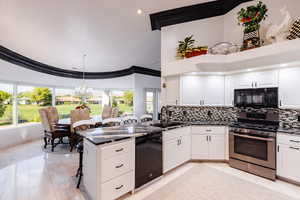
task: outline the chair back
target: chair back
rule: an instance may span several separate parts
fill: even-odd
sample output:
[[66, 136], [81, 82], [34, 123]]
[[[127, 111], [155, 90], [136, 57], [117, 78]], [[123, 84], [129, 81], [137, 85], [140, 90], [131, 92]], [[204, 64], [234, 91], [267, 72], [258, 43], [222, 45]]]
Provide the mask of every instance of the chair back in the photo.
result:
[[73, 133], [80, 130], [85, 130], [89, 128], [90, 128], [91, 123], [89, 110], [87, 109], [74, 109], [76, 110], [72, 110], [70, 114], [71, 128], [71, 132], [73, 132]]
[[115, 118], [119, 117], [119, 108], [117, 107], [113, 107], [115, 108], [112, 108], [111, 118]]
[[127, 116], [122, 119], [124, 120], [122, 120], [124, 125], [134, 124], [138, 123], [138, 118], [134, 116]]
[[104, 119], [102, 122], [103, 127], [109, 127], [116, 126], [120, 126], [122, 121], [120, 118], [107, 118], [109, 119]]
[[145, 114], [141, 116], [140, 119], [141, 122], [148, 122], [153, 120], [153, 119], [152, 115], [146, 114]]
[[49, 122], [51, 126], [52, 126], [58, 123], [59, 119], [59, 117], [58, 112], [56, 107], [54, 107], [50, 106], [52, 107], [47, 107], [46, 109]]
[[102, 113], [102, 120], [106, 119], [111, 118], [112, 110], [112, 108], [110, 106], [104, 105]]
[[50, 132], [52, 131], [52, 129], [48, 119], [47, 110], [46, 108], [41, 108], [40, 110], [39, 108], [39, 113], [41, 121], [42, 124], [45, 131]]

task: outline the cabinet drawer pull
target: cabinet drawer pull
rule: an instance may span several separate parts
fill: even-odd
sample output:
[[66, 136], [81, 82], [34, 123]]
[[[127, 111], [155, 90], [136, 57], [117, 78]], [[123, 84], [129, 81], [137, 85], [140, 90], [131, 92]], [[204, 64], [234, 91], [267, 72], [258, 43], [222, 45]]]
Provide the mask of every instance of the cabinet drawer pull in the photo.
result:
[[299, 151], [300, 149], [299, 148], [291, 147], [290, 148], [290, 149], [297, 150]]
[[206, 132], [210, 132], [213, 131], [209, 129], [207, 130], [206, 131]]
[[121, 189], [121, 187], [122, 189], [124, 185], [121, 185], [121, 186], [114, 188], [117, 190]]
[[120, 152], [124, 150], [122, 147], [121, 149], [114, 150], [117, 152]]
[[300, 143], [300, 141], [293, 140], [289, 140], [291, 141], [289, 142]]
[[114, 168], [120, 168], [124, 166], [123, 164], [119, 165]]

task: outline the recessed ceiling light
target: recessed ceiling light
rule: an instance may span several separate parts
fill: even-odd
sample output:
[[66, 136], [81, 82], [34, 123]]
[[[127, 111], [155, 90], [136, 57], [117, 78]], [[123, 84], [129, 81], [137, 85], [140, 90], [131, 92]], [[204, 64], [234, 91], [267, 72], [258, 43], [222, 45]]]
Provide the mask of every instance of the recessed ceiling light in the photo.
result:
[[137, 14], [141, 15], [143, 12], [141, 9], [138, 9], [137, 12]]

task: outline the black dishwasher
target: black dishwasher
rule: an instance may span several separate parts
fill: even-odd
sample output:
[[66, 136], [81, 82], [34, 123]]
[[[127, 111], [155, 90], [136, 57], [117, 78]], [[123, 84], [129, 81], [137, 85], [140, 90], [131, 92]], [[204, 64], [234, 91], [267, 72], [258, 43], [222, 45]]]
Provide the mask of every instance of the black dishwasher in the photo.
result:
[[138, 188], [151, 181], [161, 176], [163, 171], [162, 166], [162, 132], [155, 132], [157, 133], [152, 133], [144, 136], [138, 137], [136, 139], [135, 154], [135, 188]]

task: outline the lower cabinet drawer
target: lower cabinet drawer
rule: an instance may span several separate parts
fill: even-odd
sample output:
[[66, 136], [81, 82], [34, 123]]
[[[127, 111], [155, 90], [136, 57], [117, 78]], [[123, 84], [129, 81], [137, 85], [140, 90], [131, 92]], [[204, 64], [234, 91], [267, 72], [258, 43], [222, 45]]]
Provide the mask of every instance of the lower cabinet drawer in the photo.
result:
[[112, 200], [116, 199], [125, 194], [129, 192], [134, 189], [134, 173], [133, 171], [114, 179], [106, 183], [102, 184], [101, 189], [101, 200]]
[[126, 153], [128, 154], [124, 154], [116, 156], [110, 159], [106, 159], [104, 162], [100, 163], [101, 167], [101, 182], [103, 183], [121, 175], [133, 170], [134, 168], [134, 153]]
[[296, 136], [284, 134], [279, 133], [277, 136], [277, 143], [282, 144], [293, 146], [300, 147], [300, 137], [298, 136]]
[[192, 126], [191, 132], [193, 133], [191, 134], [224, 134], [226, 131], [226, 127], [224, 126]]
[[106, 162], [103, 160], [107, 159], [123, 154], [130, 153], [134, 152], [134, 146], [135, 148], [134, 140], [132, 139], [127, 141], [121, 142], [117, 144], [110, 145], [101, 149], [102, 155], [102, 162]]

